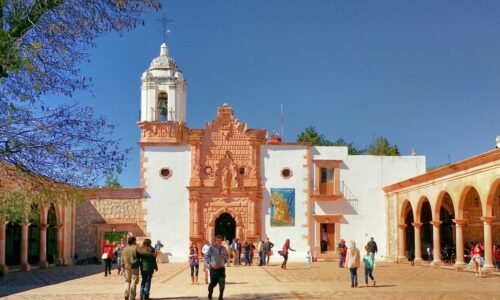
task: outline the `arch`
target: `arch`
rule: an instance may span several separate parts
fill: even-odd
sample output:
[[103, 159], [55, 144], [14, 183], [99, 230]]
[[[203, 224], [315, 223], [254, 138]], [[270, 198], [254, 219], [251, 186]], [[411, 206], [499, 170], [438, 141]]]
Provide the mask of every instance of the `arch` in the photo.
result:
[[167, 121], [168, 119], [168, 94], [164, 91], [160, 91], [158, 94], [156, 105], [156, 111], [157, 111], [156, 115], [157, 121]]
[[[416, 220], [420, 222], [422, 222], [422, 218], [421, 214], [425, 204], [427, 203], [429, 206], [430, 208], [430, 202], [428, 198], [424, 195], [420, 197], [418, 201], [416, 210], [415, 219]], [[431, 211], [431, 220], [433, 219], [432, 216], [433, 218], [432, 209]]]
[[57, 214], [57, 210], [54, 204], [51, 204], [47, 210], [47, 218], [46, 241], [46, 261], [50, 264], [55, 263], [55, 259], [57, 254], [57, 227], [58, 223]]
[[472, 185], [468, 185], [463, 188], [460, 198], [458, 213], [458, 219], [463, 219], [467, 221], [467, 225], [465, 227], [463, 231], [464, 241], [465, 243], [478, 242], [484, 242], [483, 218], [483, 208], [481, 199], [479, 194], [476, 188]]
[[405, 224], [405, 222], [407, 215], [408, 211], [412, 211], [411, 212], [413, 216], [413, 209], [412, 205], [410, 201], [406, 199], [403, 202], [400, 209], [400, 220], [399, 224]]
[[[436, 218], [436, 220], [440, 220], [440, 219], [441, 209], [444, 204], [444, 209], [446, 209], [450, 215], [455, 215], [456, 211], [454, 203], [452, 200], [451, 196], [446, 190], [442, 190], [439, 194], [433, 210], [433, 214]], [[447, 200], [450, 200], [452, 204], [450, 208], [450, 202]]]
[[236, 221], [231, 214], [227, 213], [223, 213], [219, 215], [219, 216], [215, 221], [215, 226], [214, 231], [215, 235], [222, 235], [224, 240], [227, 240], [232, 241], [236, 236]]
[[229, 213], [235, 220], [238, 227], [238, 223], [239, 225], [240, 223], [243, 228], [243, 224], [241, 221], [241, 217], [239, 213], [234, 212], [226, 207], [225, 207], [218, 209], [212, 216], [209, 223], [209, 226], [215, 226], [215, 222], [217, 218], [218, 218], [224, 213]]
[[21, 247], [22, 233], [22, 229], [20, 224], [16, 223], [8, 222], [6, 228], [5, 256], [6, 265], [19, 265], [21, 260], [20, 259]]
[[499, 212], [500, 211], [492, 209], [495, 207], [500, 206], [500, 178], [496, 178], [490, 186], [487, 199], [486, 202], [486, 208], [484, 214], [486, 216], [494, 216], [499, 217]]

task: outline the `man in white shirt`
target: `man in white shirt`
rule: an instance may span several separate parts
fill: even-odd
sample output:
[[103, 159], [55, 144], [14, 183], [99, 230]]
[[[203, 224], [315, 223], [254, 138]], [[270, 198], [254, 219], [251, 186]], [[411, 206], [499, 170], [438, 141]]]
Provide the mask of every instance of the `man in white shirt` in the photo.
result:
[[202, 248], [202, 253], [204, 260], [203, 266], [203, 270], [205, 275], [205, 283], [208, 284], [209, 272], [210, 271], [209, 268], [206, 256], [210, 247], [210, 242], [208, 241], [207, 240]]

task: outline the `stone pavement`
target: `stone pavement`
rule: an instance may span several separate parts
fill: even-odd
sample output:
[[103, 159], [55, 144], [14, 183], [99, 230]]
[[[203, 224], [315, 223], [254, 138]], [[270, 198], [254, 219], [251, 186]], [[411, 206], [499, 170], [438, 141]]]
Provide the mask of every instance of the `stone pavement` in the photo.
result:
[[[311, 269], [300, 263], [289, 263], [289, 270], [281, 270], [278, 263], [267, 267], [235, 267], [227, 268], [227, 281], [225, 299], [336, 299], [340, 298], [387, 299], [500, 299], [500, 277], [491, 275], [483, 278], [475, 278], [473, 273], [422, 266], [412, 267], [406, 264], [379, 263], [374, 272], [378, 287], [364, 287], [364, 271], [360, 268], [358, 272], [360, 288], [351, 288], [347, 269], [338, 269], [336, 263], [315, 263]], [[35, 270], [31, 272], [17, 272], [0, 279], [0, 296], [6, 296], [0, 299], [68, 299], [74, 300], [95, 299], [122, 299], [123, 278], [114, 271], [112, 276], [104, 277], [102, 272], [103, 266], [73, 266], [69, 267], [58, 267], [45, 270]], [[170, 263], [160, 265], [160, 270], [153, 278], [151, 297], [155, 299], [206, 299], [207, 288], [205, 284], [191, 286], [188, 264]], [[203, 276], [200, 272], [200, 283], [203, 283]], [[214, 296], [218, 296], [217, 287]]]

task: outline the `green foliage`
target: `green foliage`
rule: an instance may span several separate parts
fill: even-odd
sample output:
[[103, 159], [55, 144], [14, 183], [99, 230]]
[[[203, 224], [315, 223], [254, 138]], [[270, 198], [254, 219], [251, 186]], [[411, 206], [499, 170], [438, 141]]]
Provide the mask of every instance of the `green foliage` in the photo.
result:
[[385, 137], [379, 136], [381, 137], [376, 138], [367, 148], [367, 154], [371, 155], [390, 156], [399, 156], [400, 154], [399, 150], [396, 144], [391, 145]]
[[315, 146], [347, 146], [349, 155], [362, 155], [366, 154], [371, 155], [398, 156], [401, 155], [396, 144], [391, 145], [386, 138], [381, 136], [377, 138], [366, 148], [356, 148], [352, 142], [348, 142], [342, 138], [339, 138], [333, 142], [325, 138], [323, 134], [317, 132], [314, 126], [309, 126], [302, 131], [298, 136], [296, 142], [306, 142], [310, 143]]
[[332, 144], [331, 140], [326, 139], [324, 135], [317, 132], [314, 126], [310, 126], [306, 128], [298, 135], [296, 142], [306, 142], [310, 143], [315, 146], [331, 146]]
[[126, 239], [127, 237], [127, 232], [105, 232], [104, 235], [104, 239], [109, 241], [111, 243], [119, 243], [122, 238]]
[[122, 186], [119, 182], [116, 176], [110, 175], [108, 175], [104, 184], [104, 187], [109, 188], [121, 188]]

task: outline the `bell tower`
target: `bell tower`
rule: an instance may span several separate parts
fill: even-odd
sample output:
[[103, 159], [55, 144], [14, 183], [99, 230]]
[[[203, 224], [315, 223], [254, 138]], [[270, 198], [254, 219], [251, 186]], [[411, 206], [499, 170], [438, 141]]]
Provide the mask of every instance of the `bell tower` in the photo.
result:
[[169, 56], [168, 46], [164, 43], [160, 46], [160, 55], [153, 59], [148, 69], [142, 74], [141, 81], [141, 117], [140, 122], [165, 122], [169, 121], [186, 123], [186, 82], [181, 71], [177, 66], [173, 58]]

